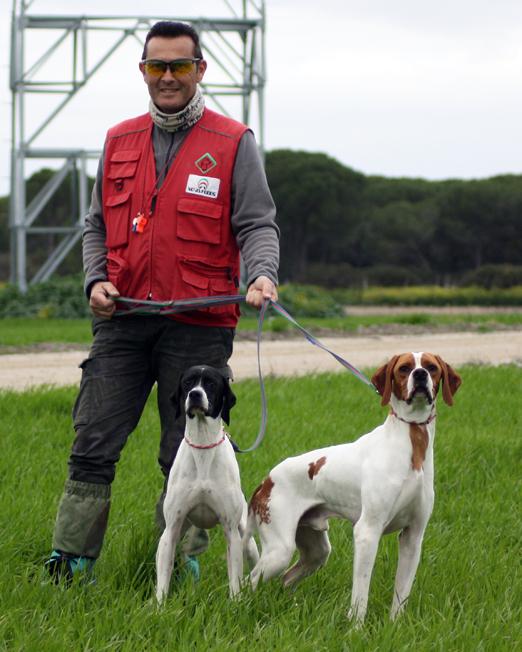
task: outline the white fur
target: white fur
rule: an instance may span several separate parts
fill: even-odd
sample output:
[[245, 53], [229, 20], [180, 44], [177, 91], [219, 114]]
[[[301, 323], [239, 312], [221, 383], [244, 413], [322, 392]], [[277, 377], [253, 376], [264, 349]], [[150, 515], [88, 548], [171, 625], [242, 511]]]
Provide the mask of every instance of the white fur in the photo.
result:
[[[198, 449], [191, 446], [187, 441], [200, 446], [208, 446], [221, 440], [224, 434], [221, 418], [212, 418], [204, 415], [203, 411], [198, 411], [195, 416], [186, 420], [185, 438], [181, 444], [169, 476], [164, 508], [166, 527], [160, 539], [156, 555], [157, 577], [156, 597], [159, 603], [163, 602], [167, 594], [171, 576], [176, 547], [188, 524], [208, 530], [221, 522], [227, 542], [227, 560], [230, 596], [238, 595], [243, 574], [243, 558], [241, 539], [246, 527], [247, 505], [241, 489], [239, 469], [233, 448], [227, 436], [222, 443], [212, 448]], [[254, 539], [250, 537], [245, 546], [246, 556], [251, 568], [259, 557]], [[197, 386], [203, 393], [203, 409], [207, 409], [208, 401], [202, 386]]]
[[[269, 477], [273, 483], [267, 506], [269, 516], [262, 519], [255, 509], [255, 493], [251, 502], [247, 535], [257, 526], [262, 545], [261, 557], [250, 575], [254, 590], [261, 578], [266, 581], [286, 570], [297, 546], [300, 554], [298, 561], [283, 574], [284, 585], [293, 585], [326, 563], [331, 549], [327, 533], [329, 517], [339, 517], [352, 521], [354, 541], [353, 587], [349, 617], [360, 623], [366, 615], [370, 580], [381, 534], [399, 531], [399, 557], [391, 615], [394, 619], [403, 608], [409, 595], [419, 561], [423, 536], [434, 505], [433, 476], [433, 445], [435, 434], [434, 403], [435, 397], [434, 384], [430, 374], [421, 370], [420, 375], [427, 374], [427, 388], [433, 402], [423, 394], [415, 396], [410, 404], [391, 393], [390, 404], [397, 416], [389, 415], [383, 424], [354, 442], [320, 449], [286, 459], [271, 471]], [[407, 421], [422, 424], [432, 416], [432, 421], [426, 425], [429, 439], [422, 468], [415, 471], [412, 466], [412, 444]], [[413, 372], [422, 368], [421, 359], [424, 353], [404, 354], [413, 357], [414, 363], [404, 388], [406, 400], [410, 398], [414, 387]], [[309, 473], [314, 465], [325, 456], [326, 460], [311, 480]], [[437, 362], [445, 363], [431, 354], [424, 354]]]

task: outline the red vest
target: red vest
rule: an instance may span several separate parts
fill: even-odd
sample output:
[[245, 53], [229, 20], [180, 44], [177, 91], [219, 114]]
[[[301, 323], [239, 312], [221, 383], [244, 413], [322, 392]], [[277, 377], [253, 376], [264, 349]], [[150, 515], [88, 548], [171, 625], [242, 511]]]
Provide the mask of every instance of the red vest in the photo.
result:
[[[239, 251], [230, 224], [232, 174], [239, 142], [248, 127], [205, 108], [203, 116], [194, 126], [181, 145], [160, 189], [156, 191], [156, 171], [152, 140], [153, 123], [149, 113], [121, 123], [109, 130], [105, 146], [104, 170], [102, 196], [106, 235], [108, 278], [123, 296], [161, 301], [237, 293], [239, 274]], [[235, 327], [239, 316], [239, 307], [232, 305], [178, 314], [175, 318], [186, 323], [202, 325]], [[139, 215], [143, 215], [147, 221], [140, 233]]]

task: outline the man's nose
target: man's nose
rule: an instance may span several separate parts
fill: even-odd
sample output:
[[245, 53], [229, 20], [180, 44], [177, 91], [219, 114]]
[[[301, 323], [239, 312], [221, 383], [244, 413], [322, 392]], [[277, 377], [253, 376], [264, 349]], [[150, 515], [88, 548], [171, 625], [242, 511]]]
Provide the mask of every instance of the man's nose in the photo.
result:
[[162, 81], [170, 81], [175, 79], [175, 77], [172, 73], [169, 67], [167, 67], [161, 78]]

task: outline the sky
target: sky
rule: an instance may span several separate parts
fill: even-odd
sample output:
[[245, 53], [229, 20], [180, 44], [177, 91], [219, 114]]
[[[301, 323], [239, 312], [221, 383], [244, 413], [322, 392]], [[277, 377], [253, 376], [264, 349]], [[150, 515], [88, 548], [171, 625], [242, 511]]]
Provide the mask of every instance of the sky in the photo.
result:
[[[266, 0], [265, 149], [286, 148], [322, 152], [365, 174], [433, 179], [480, 178], [507, 173], [522, 173], [522, 1], [516, 0], [322, 0]], [[107, 128], [119, 121], [146, 112], [149, 98], [137, 67], [142, 48], [136, 40], [130, 40], [99, 71], [34, 146], [79, 147], [94, 150], [101, 149]], [[9, 168], [11, 95], [9, 89], [9, 27], [12, 2], [5, 0], [0, 5], [0, 36], [4, 51], [0, 61], [0, 196], [9, 192]], [[133, 0], [100, 0], [78, 1], [32, 0], [30, 13], [144, 15], [144, 3]], [[242, 4], [239, 0], [192, 0], [190, 16], [230, 17], [230, 7]], [[34, 96], [27, 111], [27, 125], [34, 128], [48, 109], [49, 97]], [[172, 17], [188, 17], [186, 3], [165, 1], [159, 6]], [[27, 50], [28, 57], [37, 50], [43, 35], [36, 33]], [[206, 77], [216, 74], [216, 63], [210, 62]]]

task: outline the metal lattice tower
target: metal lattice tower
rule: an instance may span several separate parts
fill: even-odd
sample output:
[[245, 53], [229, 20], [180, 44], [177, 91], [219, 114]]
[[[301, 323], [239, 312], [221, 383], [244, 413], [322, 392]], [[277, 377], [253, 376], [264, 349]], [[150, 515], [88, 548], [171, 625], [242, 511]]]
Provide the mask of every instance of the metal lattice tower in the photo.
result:
[[[29, 9], [35, 0], [13, 0], [11, 31], [10, 84], [12, 95], [12, 132], [10, 210], [11, 254], [11, 281], [25, 292], [29, 283], [44, 281], [52, 275], [80, 238], [89, 204], [87, 171], [93, 160], [97, 160], [101, 152], [86, 143], [80, 147], [39, 146], [39, 142], [53, 123], [57, 122], [70, 101], [83, 89], [87, 92], [92, 78], [130, 40], [137, 40], [143, 46], [146, 33], [157, 20], [176, 20], [192, 24], [199, 33], [204, 57], [212, 64], [201, 86], [207, 101], [222, 113], [254, 127], [261, 150], [264, 142], [265, 26], [264, 0], [222, 0], [225, 18], [193, 17], [166, 14], [160, 17], [131, 15], [58, 15], [29, 13]], [[74, 204], [79, 208], [68, 226], [38, 225], [38, 217], [69, 174], [73, 175]], [[31, 280], [27, 278], [27, 236], [51, 234], [61, 239]], [[28, 160], [54, 161], [62, 164], [28, 205], [26, 199], [26, 164]], [[28, 42], [32, 43], [37, 30], [46, 32], [51, 42], [28, 64]], [[34, 97], [41, 101], [42, 97], [47, 101], [38, 121], [27, 119], [29, 104]], [[96, 35], [103, 34], [105, 40], [102, 48], [98, 43], [91, 47]], [[58, 51], [69, 53], [64, 57], [56, 57]], [[136, 61], [141, 53], [139, 45], [136, 49]]]

